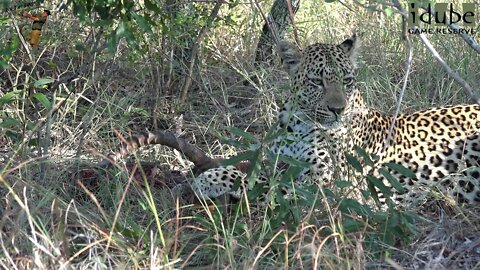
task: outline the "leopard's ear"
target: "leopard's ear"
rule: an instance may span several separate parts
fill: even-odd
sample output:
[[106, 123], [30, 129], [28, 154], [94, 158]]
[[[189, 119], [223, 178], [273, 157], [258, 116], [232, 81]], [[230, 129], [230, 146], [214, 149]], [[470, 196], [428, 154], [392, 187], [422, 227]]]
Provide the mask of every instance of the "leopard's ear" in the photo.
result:
[[356, 57], [358, 53], [361, 42], [359, 35], [356, 34], [358, 33], [353, 33], [353, 35], [349, 38], [344, 41], [339, 45], [338, 45], [349, 57], [352, 62], [355, 63]]
[[293, 78], [300, 64], [301, 57], [301, 53], [298, 47], [294, 44], [290, 42], [285, 40], [281, 40], [277, 45], [277, 49], [279, 54], [281, 58], [284, 69], [288, 72], [291, 78]]

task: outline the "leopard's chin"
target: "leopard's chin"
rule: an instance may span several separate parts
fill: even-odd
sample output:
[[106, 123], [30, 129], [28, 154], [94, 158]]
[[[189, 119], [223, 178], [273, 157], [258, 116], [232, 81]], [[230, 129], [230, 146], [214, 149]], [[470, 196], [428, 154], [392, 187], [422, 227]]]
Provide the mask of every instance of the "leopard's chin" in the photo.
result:
[[326, 117], [322, 120], [324, 121], [319, 121], [317, 122], [322, 129], [330, 130], [331, 129], [336, 129], [341, 128], [344, 124], [343, 117], [344, 119], [343, 115], [338, 116], [336, 115], [332, 115], [328, 117]]
[[340, 121], [331, 121], [329, 122], [319, 123], [321, 128], [328, 130], [341, 128], [342, 126], [342, 122]]

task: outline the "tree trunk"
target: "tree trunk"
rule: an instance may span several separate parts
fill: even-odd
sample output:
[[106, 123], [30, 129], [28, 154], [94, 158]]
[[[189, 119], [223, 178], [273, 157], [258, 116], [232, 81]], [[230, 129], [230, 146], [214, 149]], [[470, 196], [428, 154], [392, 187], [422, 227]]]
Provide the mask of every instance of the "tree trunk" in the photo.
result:
[[[264, 64], [271, 65], [273, 58], [273, 54], [275, 41], [274, 36], [270, 28], [274, 29], [277, 33], [279, 38], [283, 38], [285, 34], [288, 27], [292, 25], [290, 18], [288, 6], [288, 1], [290, 1], [293, 13], [295, 14], [299, 8], [300, 4], [300, 0], [275, 0], [272, 6], [271, 10], [263, 27], [261, 36], [260, 36], [256, 51], [255, 60], [255, 65]], [[269, 27], [269, 22], [271, 23], [272, 27]]]

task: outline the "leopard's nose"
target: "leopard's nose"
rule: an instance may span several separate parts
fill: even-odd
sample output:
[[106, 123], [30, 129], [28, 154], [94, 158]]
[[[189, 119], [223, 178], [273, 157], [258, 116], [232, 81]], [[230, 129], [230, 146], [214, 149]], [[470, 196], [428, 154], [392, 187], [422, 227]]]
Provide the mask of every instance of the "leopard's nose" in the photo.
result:
[[341, 107], [327, 106], [328, 110], [332, 112], [336, 115], [341, 115], [345, 109], [345, 107]]

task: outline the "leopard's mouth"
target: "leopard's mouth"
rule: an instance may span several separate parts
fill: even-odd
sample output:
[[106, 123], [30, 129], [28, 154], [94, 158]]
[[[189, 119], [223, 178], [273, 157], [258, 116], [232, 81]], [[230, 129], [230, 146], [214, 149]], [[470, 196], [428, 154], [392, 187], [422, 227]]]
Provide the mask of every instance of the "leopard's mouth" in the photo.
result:
[[343, 114], [337, 115], [339, 114], [332, 113], [322, 110], [317, 110], [317, 111], [314, 116], [314, 122], [318, 123], [323, 129], [333, 129], [338, 128], [342, 125], [343, 121]]

